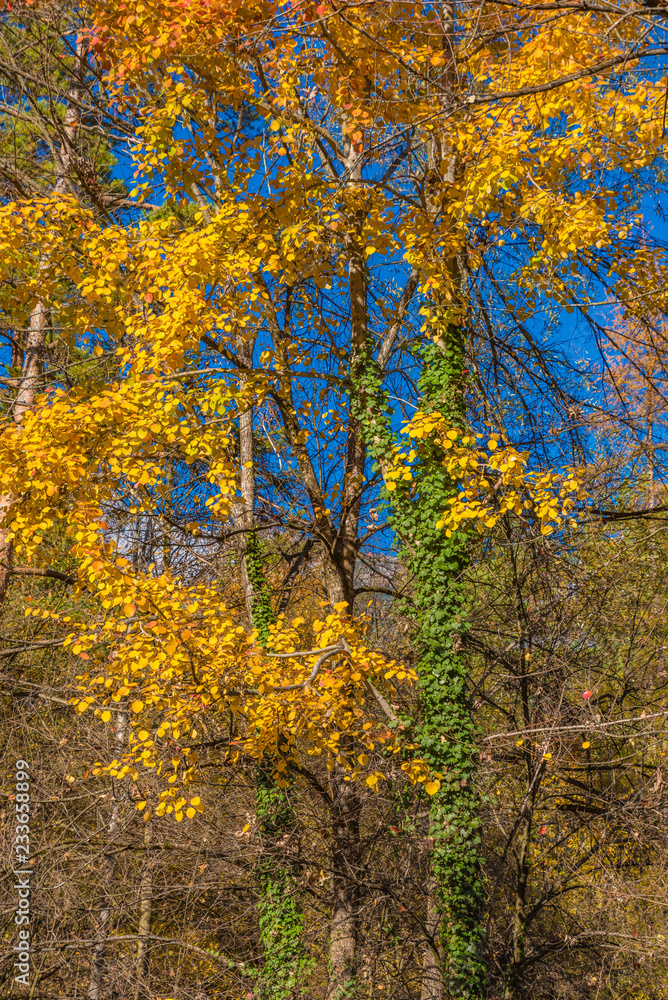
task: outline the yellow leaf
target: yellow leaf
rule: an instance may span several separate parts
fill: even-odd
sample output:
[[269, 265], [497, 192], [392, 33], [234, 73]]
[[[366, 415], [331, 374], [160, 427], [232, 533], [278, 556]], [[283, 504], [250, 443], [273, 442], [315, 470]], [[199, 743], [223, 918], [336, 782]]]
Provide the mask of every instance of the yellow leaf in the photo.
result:
[[144, 703], [140, 700], [136, 700], [132, 702], [131, 708], [132, 712], [136, 714], [140, 713], [144, 707]]
[[428, 795], [432, 796], [436, 794], [440, 788], [441, 784], [439, 780], [435, 780], [430, 782], [425, 783], [424, 788]]

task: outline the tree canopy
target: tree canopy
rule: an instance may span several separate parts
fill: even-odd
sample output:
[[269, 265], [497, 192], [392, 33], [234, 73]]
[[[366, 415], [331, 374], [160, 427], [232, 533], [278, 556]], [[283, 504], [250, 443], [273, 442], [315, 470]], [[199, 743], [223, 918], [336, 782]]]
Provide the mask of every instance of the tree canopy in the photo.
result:
[[[104, 863], [87, 946], [87, 1000], [111, 996], [110, 941], [139, 942], [131, 978], [134, 997], [369, 997], [465, 997], [664, 996], [660, 973], [644, 993], [645, 956], [664, 969], [665, 945], [651, 926], [634, 952], [615, 938], [613, 910], [595, 911], [588, 895], [665, 870], [665, 848], [641, 809], [663, 809], [663, 605], [666, 247], [662, 238], [668, 42], [662, 5], [511, 2], [436, 3], [101, 0], [84, 6], [8, 3], [0, 26], [0, 331], [5, 369], [0, 450], [0, 592], [9, 641], [1, 655], [16, 673], [7, 718], [26, 690], [62, 701], [66, 731], [88, 733], [79, 761], [85, 796], [109, 787], [114, 801], [96, 822]], [[118, 876], [113, 844], [143, 826], [143, 850], [166, 829], [188, 844], [208, 812], [244, 826], [234, 834], [253, 902], [252, 959], [242, 949], [208, 987], [218, 926], [161, 935], [195, 948], [190, 984], [175, 980], [150, 949], [156, 884], [143, 868], [139, 927], [112, 905]], [[578, 897], [589, 914], [582, 924], [567, 900]], [[319, 844], [305, 802], [326, 832]], [[406, 871], [406, 895], [391, 879]]]

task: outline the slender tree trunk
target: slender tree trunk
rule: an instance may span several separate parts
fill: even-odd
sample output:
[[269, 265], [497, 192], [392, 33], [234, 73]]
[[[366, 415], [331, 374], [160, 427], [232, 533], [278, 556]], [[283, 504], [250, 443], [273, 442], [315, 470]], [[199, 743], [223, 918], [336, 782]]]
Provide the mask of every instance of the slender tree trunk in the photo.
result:
[[[344, 142], [347, 205], [348, 213], [344, 243], [348, 266], [348, 287], [350, 307], [350, 352], [351, 396], [344, 476], [343, 502], [335, 546], [330, 551], [332, 566], [326, 566], [328, 597], [333, 605], [345, 601], [349, 615], [354, 613], [354, 585], [358, 546], [361, 488], [364, 481], [367, 447], [364, 432], [364, 420], [369, 407], [368, 396], [373, 387], [368, 384], [372, 347], [369, 341], [365, 249], [362, 232], [367, 211], [362, 176], [362, 153], [349, 137]], [[333, 877], [330, 938], [328, 999], [334, 1000], [355, 995], [358, 975], [359, 870], [360, 855], [359, 832], [361, 799], [352, 782], [345, 780], [345, 772], [337, 763], [330, 779], [332, 827], [332, 846], [331, 865]]]
[[49, 325], [49, 318], [47, 310], [43, 302], [38, 301], [32, 312], [25, 343], [22, 375], [13, 408], [14, 420], [20, 424], [26, 412], [33, 407], [43, 370], [43, 362], [46, 343], [46, 336]]
[[437, 906], [437, 886], [435, 878], [430, 873], [426, 903], [425, 929], [427, 938], [423, 956], [422, 972], [421, 1000], [442, 1000], [444, 994], [443, 981], [441, 973], [441, 958], [439, 946], [439, 935], [441, 919]]
[[169, 571], [172, 567], [172, 552], [171, 529], [170, 521], [172, 512], [173, 498], [174, 462], [172, 458], [168, 458], [165, 482], [165, 523], [162, 535], [162, 562], [164, 571]]
[[525, 935], [526, 895], [529, 872], [528, 853], [530, 844], [532, 821], [531, 810], [527, 810], [520, 827], [517, 863], [517, 878], [514, 909], [512, 923], [512, 955], [510, 967], [507, 976], [507, 984], [504, 995], [506, 1000], [511, 1000], [515, 996], [520, 977], [525, 955]]
[[[256, 769], [256, 813], [260, 834], [261, 857], [258, 865], [259, 899], [257, 905], [263, 961], [262, 975], [255, 988], [258, 996], [271, 1000], [284, 1000], [296, 988], [305, 965], [302, 937], [303, 915], [292, 886], [293, 874], [283, 855], [294, 831], [294, 818], [290, 790], [281, 788], [272, 778], [273, 760], [268, 754]], [[253, 408], [249, 406], [239, 414], [240, 500], [233, 507], [234, 528], [241, 531], [239, 542], [241, 581], [249, 623], [257, 630], [260, 643], [270, 647], [271, 637], [270, 626], [275, 619], [254, 517], [255, 496]], [[252, 366], [254, 344], [240, 338], [237, 342], [237, 356], [246, 369]], [[240, 379], [242, 388], [246, 380]]]
[[[249, 624], [253, 624], [254, 616], [254, 604], [257, 598], [252, 580], [252, 568], [249, 576], [249, 557], [253, 548], [253, 542], [248, 543], [255, 532], [254, 508], [255, 499], [254, 453], [253, 444], [253, 406], [248, 406], [239, 414], [239, 441], [240, 487], [241, 499], [236, 501], [232, 508], [233, 522], [236, 530], [240, 532], [237, 543], [240, 559], [240, 568], [242, 587]], [[252, 366], [254, 343], [239, 337], [237, 341], [237, 355], [239, 360], [247, 369]], [[243, 376], [240, 380], [240, 388], [244, 388], [247, 381]]]
[[350, 365], [353, 396], [349, 418], [344, 475], [343, 503], [334, 553], [341, 593], [329, 596], [333, 603], [344, 600], [348, 603], [348, 613], [353, 614], [355, 572], [358, 550], [358, 539], [361, 502], [361, 489], [364, 479], [367, 448], [363, 431], [362, 419], [368, 408], [367, 398], [369, 391], [366, 376], [370, 363], [372, 347], [369, 341], [367, 293], [367, 272], [363, 228], [367, 212], [362, 177], [362, 156], [351, 139], [346, 139], [344, 143], [346, 177], [346, 196], [349, 202], [349, 215], [344, 243], [348, 264], [348, 284], [350, 307]]
[[[445, 991], [470, 1000], [479, 1000], [485, 993], [485, 968], [482, 959], [482, 933], [483, 888], [479, 847], [481, 840], [480, 804], [475, 783], [477, 749], [475, 727], [467, 684], [467, 663], [460, 650], [466, 632], [465, 607], [461, 578], [468, 563], [468, 543], [461, 533], [448, 539], [434, 524], [458, 486], [442, 470], [442, 457], [429, 446], [425, 449], [418, 488], [422, 510], [412, 535], [417, 553], [410, 561], [416, 577], [416, 606], [421, 627], [419, 675], [421, 718], [418, 740], [425, 758], [444, 778], [430, 805], [431, 836], [434, 844], [431, 861], [434, 893], [434, 920], [440, 919], [439, 937], [442, 943], [441, 977]], [[466, 427], [465, 370], [465, 277], [459, 255], [444, 260], [444, 272], [449, 281], [448, 294], [435, 304], [443, 317], [435, 344], [425, 349], [420, 388], [423, 409], [440, 411], [452, 427]], [[427, 207], [434, 220], [442, 210], [443, 196], [456, 179], [458, 156], [444, 133], [434, 139], [430, 151], [430, 170], [436, 197]], [[440, 4], [441, 42], [445, 64], [441, 104], [445, 119], [451, 114], [456, 101], [455, 9], [452, 0]], [[423, 995], [437, 988], [436, 954], [425, 951], [423, 970]]]
[[358, 960], [359, 891], [360, 833], [359, 827], [361, 807], [361, 799], [353, 783], [345, 780], [345, 771], [337, 763], [330, 779], [332, 824], [332, 842], [331, 865], [333, 877], [332, 906], [330, 940], [330, 974], [328, 988], [328, 1000], [336, 1000], [355, 996]]
[[[32, 410], [43, 374], [46, 339], [50, 324], [48, 307], [42, 300], [38, 300], [32, 311], [23, 350], [22, 371], [15, 400], [12, 409], [13, 419], [20, 425], [27, 411]], [[69, 92], [63, 124], [62, 139], [58, 157], [58, 172], [53, 194], [64, 194], [71, 182], [71, 177], [75, 164], [75, 153], [79, 122], [79, 107], [87, 42], [83, 39], [77, 42], [78, 77]], [[5, 602], [12, 568], [12, 541], [10, 537], [9, 523], [16, 498], [10, 493], [0, 497], [0, 606]]]
[[[25, 343], [22, 373], [12, 411], [14, 421], [20, 425], [26, 412], [32, 408], [42, 374], [46, 337], [49, 321], [47, 310], [42, 302], [38, 301], [32, 311]], [[4, 603], [12, 568], [12, 557], [13, 547], [9, 529], [12, 509], [16, 498], [10, 494], [5, 494], [0, 500], [0, 604]]]
[[[525, 953], [526, 898], [530, 867], [529, 851], [535, 801], [539, 791], [544, 768], [544, 761], [535, 762], [534, 753], [524, 745], [521, 751], [524, 757], [527, 775], [527, 790], [521, 812], [516, 836], [518, 840], [515, 897], [512, 925], [512, 955], [506, 978], [505, 1000], [512, 1000], [518, 990]], [[520, 645], [521, 654], [519, 683], [524, 727], [528, 729], [532, 725], [530, 699], [530, 658], [526, 649], [525, 630], [527, 623], [522, 614], [521, 590], [513, 551], [511, 547], [518, 619], [517, 626], [521, 636]]]
[[[99, 913], [92, 951], [89, 984], [85, 1000], [100, 1000], [102, 982], [105, 969], [105, 958], [106, 946], [112, 915], [112, 898], [111, 893], [115, 872], [117, 855], [114, 849], [114, 840], [119, 830], [125, 795], [121, 785], [112, 779], [112, 789], [113, 801], [106, 833], [107, 848], [102, 865], [101, 892], [99, 903]], [[120, 756], [125, 748], [127, 739], [128, 719], [127, 709], [124, 707], [119, 711], [116, 725], [115, 738], [117, 752]]]
[[[348, 216], [345, 241], [348, 270], [351, 328], [351, 413], [347, 438], [342, 509], [338, 527], [334, 525], [308, 450], [303, 442], [293, 397], [287, 347], [287, 319], [282, 326], [275, 311], [270, 308], [268, 318], [275, 348], [280, 384], [273, 397], [280, 410], [289, 444], [297, 459], [303, 484], [312, 507], [315, 530], [320, 543], [325, 587], [330, 605], [345, 603], [350, 613], [354, 610], [354, 581], [359, 541], [359, 520], [367, 450], [363, 426], [368, 388], [366, 380], [371, 349], [367, 325], [367, 284], [364, 248], [361, 237], [365, 214], [361, 151], [346, 138], [344, 148]], [[332, 780], [332, 861], [334, 880], [331, 912], [329, 996], [347, 996], [353, 991], [357, 970], [358, 877], [360, 800], [342, 774], [335, 771]]]
[[12, 560], [12, 544], [9, 534], [9, 521], [14, 499], [9, 493], [0, 497], [0, 605], [4, 604], [6, 599]]
[[525, 957], [527, 890], [531, 866], [530, 857], [531, 832], [536, 798], [539, 791], [544, 770], [544, 761], [536, 763], [533, 759], [531, 753], [527, 748], [524, 752], [527, 768], [527, 790], [517, 829], [518, 840], [515, 897], [511, 932], [512, 936], [512, 954], [506, 977], [505, 1000], [512, 1000], [518, 994]]
[[153, 891], [153, 867], [151, 862], [150, 849], [152, 829], [152, 822], [150, 819], [144, 826], [144, 847], [145, 851], [144, 864], [139, 891], [139, 909], [138, 940], [136, 964], [136, 980], [134, 1000], [139, 1000], [143, 986], [148, 986], [149, 960], [149, 937], [151, 930]]

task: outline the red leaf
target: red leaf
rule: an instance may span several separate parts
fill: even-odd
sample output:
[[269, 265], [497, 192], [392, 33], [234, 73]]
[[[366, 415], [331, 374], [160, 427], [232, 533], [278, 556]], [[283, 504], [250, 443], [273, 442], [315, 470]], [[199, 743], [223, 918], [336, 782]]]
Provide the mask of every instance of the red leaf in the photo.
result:
[[540, 831], [538, 832], [542, 835], [545, 835], [547, 832], [547, 827], [544, 825], [540, 827]]
[[593, 693], [591, 690], [588, 690], [583, 693], [583, 697], [586, 701], [587, 700], [591, 697]]
[[321, 17], [325, 15], [326, 10], [324, 4], [321, 4], [316, 7], [316, 13]]

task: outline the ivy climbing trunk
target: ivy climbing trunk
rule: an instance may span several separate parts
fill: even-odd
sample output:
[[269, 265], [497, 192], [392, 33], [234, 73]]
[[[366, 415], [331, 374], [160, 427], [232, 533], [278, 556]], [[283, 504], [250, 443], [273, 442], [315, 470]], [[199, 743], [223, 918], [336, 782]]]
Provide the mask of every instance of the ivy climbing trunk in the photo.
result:
[[[450, 536], [436, 526], [450, 498], [458, 492], [457, 485], [443, 469], [443, 455], [433, 443], [424, 442], [417, 471], [417, 492], [412, 504], [399, 507], [402, 537], [411, 539], [407, 560], [414, 577], [414, 600], [419, 629], [417, 638], [420, 709], [415, 741], [432, 769], [443, 776], [430, 806], [428, 843], [432, 844], [427, 899], [427, 926], [433, 940], [426, 943], [423, 964], [423, 997], [440, 997], [435, 959], [440, 958], [440, 976], [446, 996], [478, 1000], [485, 994], [485, 968], [482, 956], [483, 920], [483, 886], [480, 850], [482, 829], [479, 796], [475, 781], [477, 752], [476, 729], [467, 682], [467, 661], [461, 650], [466, 632], [466, 610], [462, 577], [468, 563], [468, 543], [463, 531]], [[419, 382], [420, 406], [424, 412], [439, 411], [453, 428], [464, 429], [467, 420], [464, 381], [466, 364], [465, 277], [461, 254], [453, 247], [442, 259], [441, 291], [434, 296], [432, 342], [423, 349], [423, 366]], [[446, 130], [435, 133], [429, 148], [429, 166], [432, 183], [426, 210], [435, 227], [448, 218], [447, 203], [456, 183], [460, 162]], [[453, 0], [439, 4], [441, 59], [444, 65], [440, 101], [444, 124], [458, 112], [457, 91], [458, 82], [455, 7]]]
[[[293, 888], [294, 874], [289, 858], [294, 847], [295, 827], [293, 808], [294, 789], [287, 769], [281, 771], [289, 785], [285, 788], [280, 786], [274, 776], [274, 765], [283, 766], [283, 755], [280, 734], [275, 749], [266, 753], [256, 772], [256, 815], [260, 837], [260, 857], [257, 869], [260, 893], [257, 905], [261, 944], [264, 962], [255, 993], [266, 1000], [284, 1000], [291, 996], [308, 964], [302, 944], [303, 914]], [[263, 571], [262, 554], [257, 535], [253, 533], [246, 539], [246, 561], [252, 593], [253, 623], [264, 646], [269, 648], [271, 636], [269, 627], [273, 619], [269, 588]]]
[[308, 965], [302, 942], [304, 920], [302, 911], [293, 890], [294, 872], [289, 860], [295, 834], [295, 826], [292, 800], [295, 792], [291, 787], [284, 789], [277, 784], [271, 772], [271, 761], [265, 761], [265, 768], [258, 768], [256, 792], [256, 814], [261, 835], [261, 855], [258, 867], [260, 897], [257, 906], [261, 944], [264, 958], [261, 976], [255, 991], [256, 995], [267, 1000], [286, 1000], [294, 995], [302, 976]]
[[[292, 888], [293, 873], [286, 859], [295, 830], [291, 790], [280, 787], [274, 778], [274, 764], [281, 763], [280, 733], [276, 747], [268, 751], [256, 770], [256, 818], [258, 823], [260, 856], [257, 871], [260, 892], [257, 908], [263, 964], [254, 993], [265, 1000], [285, 1000], [292, 995], [307, 964], [302, 945], [303, 915]], [[259, 642], [266, 648], [271, 648], [271, 626], [275, 619], [261, 545], [255, 523], [255, 493], [253, 408], [249, 405], [239, 413], [240, 501], [233, 506], [234, 526], [239, 532], [240, 569], [247, 614], [250, 622], [257, 631]], [[237, 339], [237, 357], [243, 370], [250, 371], [253, 363], [254, 341]]]
[[[418, 624], [420, 715], [414, 739], [432, 769], [442, 775], [440, 787], [430, 805], [431, 885], [440, 929], [436, 944], [442, 957], [441, 972], [448, 996], [475, 999], [484, 995], [484, 966], [481, 956], [483, 889], [480, 861], [481, 825], [478, 793], [475, 782], [476, 758], [476, 730], [467, 683], [467, 665], [461, 649], [466, 630], [465, 597], [461, 578], [468, 561], [466, 537], [456, 532], [449, 539], [436, 524], [456, 486], [443, 469], [442, 457], [434, 445], [424, 444], [416, 474], [418, 491], [411, 504], [401, 504], [398, 513], [402, 537], [410, 539], [411, 551], [406, 557], [414, 576], [414, 598]], [[425, 348], [420, 386], [422, 409], [439, 410], [454, 427], [462, 427], [464, 415], [462, 376], [464, 364], [464, 338], [462, 328], [449, 323], [437, 343]], [[423, 995], [435, 996], [434, 948], [426, 946]]]

